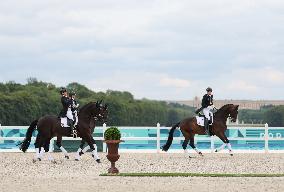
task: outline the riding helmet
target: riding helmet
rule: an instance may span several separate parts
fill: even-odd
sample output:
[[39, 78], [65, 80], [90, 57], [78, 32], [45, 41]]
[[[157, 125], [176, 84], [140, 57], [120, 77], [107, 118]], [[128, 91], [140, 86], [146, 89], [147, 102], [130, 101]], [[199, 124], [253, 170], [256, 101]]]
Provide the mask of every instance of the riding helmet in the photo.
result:
[[64, 94], [62, 93], [67, 92], [67, 89], [63, 87], [60, 89], [60, 94]]
[[211, 87], [209, 87], [205, 90], [208, 92], [212, 92], [213, 91]]

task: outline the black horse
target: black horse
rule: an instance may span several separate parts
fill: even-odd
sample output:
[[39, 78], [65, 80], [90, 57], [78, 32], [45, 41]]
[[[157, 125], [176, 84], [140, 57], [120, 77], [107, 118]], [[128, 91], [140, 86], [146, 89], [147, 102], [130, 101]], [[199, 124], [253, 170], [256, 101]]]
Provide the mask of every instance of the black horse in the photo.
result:
[[[72, 137], [70, 128], [65, 128], [61, 126], [60, 119], [56, 116], [44, 116], [39, 119], [32, 122], [26, 133], [26, 137], [22, 143], [20, 143], [20, 149], [24, 152], [27, 150], [30, 144], [32, 135], [35, 129], [39, 130], [36, 139], [35, 145], [36, 151], [36, 160], [41, 161], [44, 151], [49, 152], [49, 145], [50, 141], [53, 137], [57, 137], [57, 145], [65, 155], [66, 158], [69, 158], [66, 151], [61, 144], [62, 136]], [[92, 136], [94, 129], [95, 128], [90, 126], [94, 123], [94, 118], [106, 122], [108, 114], [108, 109], [107, 105], [102, 105], [101, 102], [91, 102], [82, 107], [79, 111], [78, 118], [78, 124], [77, 126], [78, 136], [82, 138], [82, 143], [87, 142], [91, 149], [94, 157], [98, 163], [100, 163], [100, 159], [97, 153], [97, 147], [95, 142]], [[49, 155], [49, 159], [53, 162], [53, 158]]]
[[[232, 122], [236, 122], [237, 118], [239, 105], [228, 104], [221, 107], [214, 115], [214, 119], [213, 124], [214, 125], [210, 126], [210, 131], [212, 135], [215, 135], [219, 137], [224, 143], [220, 148], [215, 151], [217, 152], [221, 150], [227, 145], [228, 148], [231, 156], [232, 155], [232, 149], [229, 141], [225, 134], [225, 132], [227, 129], [226, 120], [230, 117]], [[190, 118], [187, 118], [173, 126], [170, 131], [168, 139], [165, 145], [162, 147], [163, 151], [168, 151], [172, 143], [173, 139], [173, 134], [176, 128], [179, 127], [185, 139], [182, 146], [186, 154], [188, 154], [187, 147], [187, 146], [190, 141], [190, 145], [198, 154], [202, 155], [201, 151], [199, 151], [196, 147], [194, 143], [194, 137], [196, 134], [201, 135], [205, 135], [206, 133], [204, 127], [201, 126], [197, 124], [197, 119], [194, 117]]]

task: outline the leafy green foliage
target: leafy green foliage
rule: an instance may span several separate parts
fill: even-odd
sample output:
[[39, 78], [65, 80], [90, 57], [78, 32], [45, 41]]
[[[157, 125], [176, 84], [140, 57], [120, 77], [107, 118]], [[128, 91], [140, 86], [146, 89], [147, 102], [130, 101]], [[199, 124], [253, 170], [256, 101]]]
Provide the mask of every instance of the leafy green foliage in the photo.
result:
[[105, 132], [104, 135], [105, 140], [120, 140], [121, 136], [121, 134], [118, 128], [116, 127], [112, 127], [108, 128]]
[[[135, 99], [131, 93], [109, 90], [105, 92], [95, 92], [89, 89], [85, 86], [75, 82], [66, 85], [69, 91], [75, 91], [77, 94], [77, 98], [81, 106], [89, 102], [103, 99], [104, 103], [108, 103], [109, 109], [108, 126], [154, 126], [158, 121], [161, 125], [170, 126], [185, 118], [194, 115], [194, 109], [190, 107], [183, 105], [167, 103], [162, 101], [156, 101], [144, 99], [140, 100]], [[60, 95], [59, 93], [60, 87], [57, 87], [53, 84], [40, 81], [34, 78], [28, 78], [27, 84], [23, 85], [12, 81], [5, 83], [0, 83], [0, 123], [3, 125], [28, 125], [34, 120], [46, 115], [58, 115], [61, 109]]]
[[284, 125], [284, 106], [265, 106], [258, 110], [240, 110], [239, 114], [239, 118], [240, 122], [248, 123], [252, 123], [256, 124], [260, 123], [261, 124], [268, 123], [269, 126], [276, 127], [283, 127]]

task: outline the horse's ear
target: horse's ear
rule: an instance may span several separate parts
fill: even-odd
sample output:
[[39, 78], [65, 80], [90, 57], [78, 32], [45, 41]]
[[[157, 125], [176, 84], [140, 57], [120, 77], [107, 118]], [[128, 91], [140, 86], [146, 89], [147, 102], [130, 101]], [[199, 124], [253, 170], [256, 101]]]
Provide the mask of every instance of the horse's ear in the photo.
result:
[[99, 105], [102, 104], [103, 100], [100, 100]]
[[96, 102], [96, 107], [100, 106], [99, 105], [99, 102], [97, 100]]
[[239, 105], [237, 105], [234, 107], [238, 110], [239, 109]]

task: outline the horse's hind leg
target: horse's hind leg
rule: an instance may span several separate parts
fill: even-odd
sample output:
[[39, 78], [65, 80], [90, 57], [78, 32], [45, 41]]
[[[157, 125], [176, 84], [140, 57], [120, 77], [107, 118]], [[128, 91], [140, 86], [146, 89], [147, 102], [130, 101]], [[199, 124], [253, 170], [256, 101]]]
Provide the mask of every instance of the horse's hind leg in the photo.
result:
[[57, 147], [61, 150], [64, 155], [65, 158], [68, 159], [69, 159], [69, 156], [67, 151], [62, 145], [62, 136], [57, 136], [57, 139], [56, 143]]
[[185, 138], [185, 139], [182, 145], [183, 149], [185, 154], [189, 156], [189, 158], [191, 158], [189, 154], [189, 152], [187, 148], [189, 142], [189, 138]]
[[38, 160], [40, 161], [41, 160], [40, 153], [40, 148], [39, 144], [40, 140], [40, 135], [38, 134], [36, 138], [35, 145], [35, 150], [36, 152], [35, 157], [33, 161], [33, 162], [37, 162], [35, 161]]
[[200, 155], [203, 156], [202, 152], [196, 148], [195, 144], [194, 143], [194, 135], [190, 137], [190, 145], [192, 148], [193, 149]]
[[189, 158], [191, 158], [189, 154], [189, 152], [187, 148], [189, 142], [190, 136], [188, 132], [186, 132], [181, 126], [181, 131], [183, 135], [185, 138], [185, 139], [182, 145], [183, 149], [185, 154], [189, 156]]
[[51, 155], [49, 149], [50, 151], [50, 142], [51, 138], [50, 137], [47, 141], [46, 143], [45, 141], [44, 149], [48, 156], [48, 160], [55, 163], [55, 161], [53, 157]]

